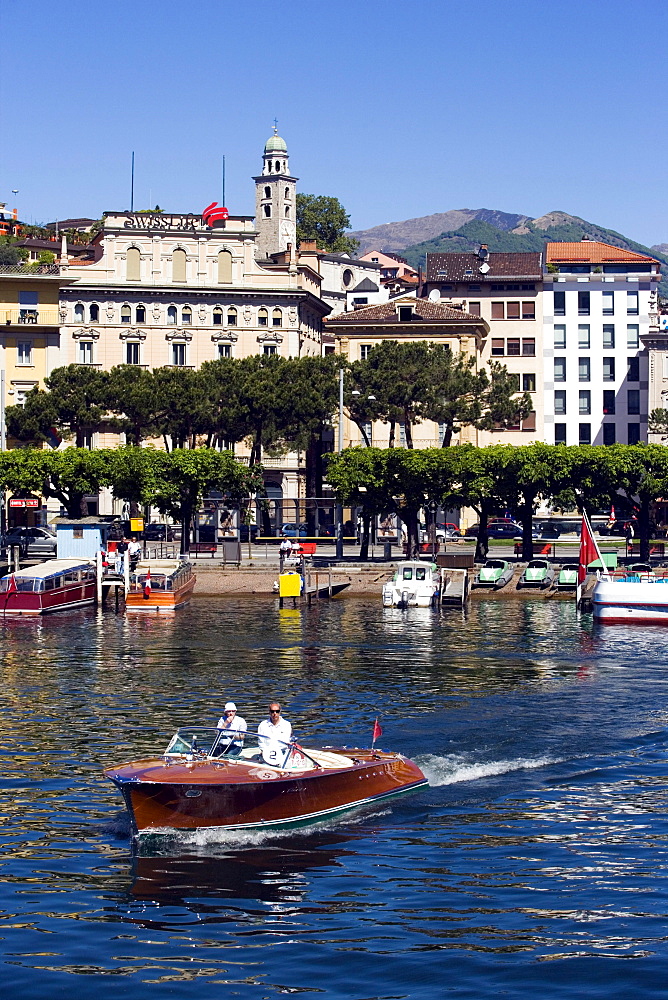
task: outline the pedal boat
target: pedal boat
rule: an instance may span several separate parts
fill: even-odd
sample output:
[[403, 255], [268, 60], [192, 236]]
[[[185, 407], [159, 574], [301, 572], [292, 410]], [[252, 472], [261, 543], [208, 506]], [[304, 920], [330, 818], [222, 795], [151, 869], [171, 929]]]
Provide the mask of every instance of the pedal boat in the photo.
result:
[[[255, 733], [245, 733], [242, 749], [230, 747], [228, 731], [197, 727], [178, 730], [163, 755], [131, 761], [105, 769], [104, 773], [121, 791], [129, 814], [134, 836], [211, 829], [235, 831], [293, 827], [318, 822], [342, 812], [425, 786], [428, 781], [416, 764], [397, 753], [373, 749], [332, 748], [305, 749], [295, 743], [287, 744], [269, 741]], [[279, 763], [265, 762], [268, 755]]]
[[494, 558], [488, 558], [480, 569], [474, 580], [474, 586], [478, 588], [487, 588], [500, 590], [508, 584], [514, 575], [514, 566], [505, 560]]
[[529, 561], [526, 567], [522, 573], [517, 584], [518, 590], [525, 587], [545, 589], [551, 585], [554, 579], [554, 569], [548, 559], [536, 558]]

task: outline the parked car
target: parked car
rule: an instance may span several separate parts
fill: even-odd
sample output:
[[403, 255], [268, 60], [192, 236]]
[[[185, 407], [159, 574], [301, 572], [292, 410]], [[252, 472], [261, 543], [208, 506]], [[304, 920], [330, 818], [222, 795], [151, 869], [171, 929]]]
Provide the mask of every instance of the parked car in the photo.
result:
[[[488, 538], [493, 539], [511, 539], [522, 535], [522, 527], [513, 521], [506, 519], [492, 520], [488, 524]], [[466, 535], [470, 537], [477, 537], [479, 533], [479, 523], [470, 526], [466, 531]]]
[[256, 524], [247, 525], [242, 523], [239, 527], [239, 538], [241, 542], [248, 542], [250, 533], [250, 540], [254, 543], [259, 533], [259, 526]]
[[144, 540], [151, 541], [174, 541], [176, 538], [176, 531], [172, 526], [157, 522], [151, 522], [145, 526], [143, 533]]
[[[443, 542], [461, 537], [462, 533], [459, 527], [453, 523], [445, 522], [436, 522], [436, 541]], [[430, 527], [422, 527], [422, 543], [430, 542]]]
[[600, 534], [624, 537], [628, 534], [628, 526], [630, 525], [632, 529], [634, 537], [637, 536], [637, 518], [626, 518], [624, 519], [617, 519], [613, 522], [598, 529]]
[[287, 537], [306, 537], [308, 533], [308, 527], [306, 523], [298, 523], [290, 522], [282, 525], [281, 532], [282, 536]]
[[20, 546], [21, 557], [50, 558], [55, 558], [57, 549], [56, 534], [52, 529], [45, 527], [16, 527], [8, 531], [3, 537], [3, 547]]

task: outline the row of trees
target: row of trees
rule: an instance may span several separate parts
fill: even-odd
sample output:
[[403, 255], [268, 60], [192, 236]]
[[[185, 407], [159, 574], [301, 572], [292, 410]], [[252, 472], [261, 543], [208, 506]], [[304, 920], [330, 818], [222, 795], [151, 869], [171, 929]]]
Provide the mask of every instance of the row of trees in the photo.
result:
[[551, 504], [555, 509], [589, 511], [608, 508], [621, 502], [637, 516], [641, 558], [648, 559], [654, 501], [668, 496], [668, 449], [662, 445], [567, 446], [539, 444], [518, 447], [502, 445], [479, 448], [466, 444], [454, 448], [418, 450], [363, 448], [350, 449], [330, 459], [326, 476], [343, 502], [361, 508], [365, 526], [363, 546], [368, 544], [370, 518], [379, 513], [395, 512], [407, 526], [409, 554], [416, 552], [418, 543], [418, 516], [432, 502], [444, 508], [463, 506], [474, 508], [480, 521], [476, 558], [484, 558], [488, 548], [487, 525], [491, 514], [507, 510], [523, 527], [523, 558], [533, 557], [532, 528], [534, 515], [540, 502]]
[[234, 459], [232, 453], [203, 448], [167, 451], [127, 446], [122, 448], [93, 450], [72, 448], [56, 451], [26, 448], [0, 453], [0, 487], [22, 497], [33, 493], [59, 501], [72, 519], [87, 515], [86, 496], [97, 495], [103, 487], [110, 488], [116, 498], [129, 503], [136, 513], [142, 506], [152, 506], [181, 524], [184, 551], [188, 549], [193, 516], [201, 505], [203, 497], [214, 491], [222, 493], [233, 503], [246, 506], [250, 496], [262, 491], [261, 467], [250, 468]]

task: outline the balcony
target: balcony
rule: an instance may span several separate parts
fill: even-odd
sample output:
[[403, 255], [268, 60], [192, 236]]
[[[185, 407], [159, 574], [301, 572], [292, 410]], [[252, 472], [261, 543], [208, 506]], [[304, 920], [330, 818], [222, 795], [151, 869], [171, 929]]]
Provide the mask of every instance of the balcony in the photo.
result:
[[4, 321], [5, 326], [60, 326], [59, 311], [57, 305], [49, 306], [25, 306], [4, 310], [0, 307], [0, 321]]

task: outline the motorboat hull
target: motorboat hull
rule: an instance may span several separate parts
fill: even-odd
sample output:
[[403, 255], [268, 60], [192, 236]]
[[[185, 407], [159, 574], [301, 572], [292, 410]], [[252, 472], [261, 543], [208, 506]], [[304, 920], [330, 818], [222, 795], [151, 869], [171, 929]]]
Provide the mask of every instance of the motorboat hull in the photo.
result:
[[668, 624], [668, 584], [658, 581], [647, 581], [635, 582], [600, 580], [595, 585], [592, 592], [592, 607], [595, 620], [605, 624], [648, 623]]
[[193, 574], [177, 591], [166, 591], [151, 590], [147, 597], [142, 591], [129, 591], [126, 596], [126, 612], [133, 612], [170, 613], [187, 605], [192, 597], [196, 582], [196, 578]]
[[328, 752], [345, 754], [354, 761], [352, 767], [289, 772], [258, 763], [250, 767], [230, 760], [210, 760], [174, 763], [163, 757], [131, 762], [106, 770], [105, 775], [122, 791], [135, 835], [153, 834], [203, 829], [246, 830], [299, 826], [320, 821], [340, 812], [413, 790], [428, 783], [416, 764], [398, 754], [347, 749]]

